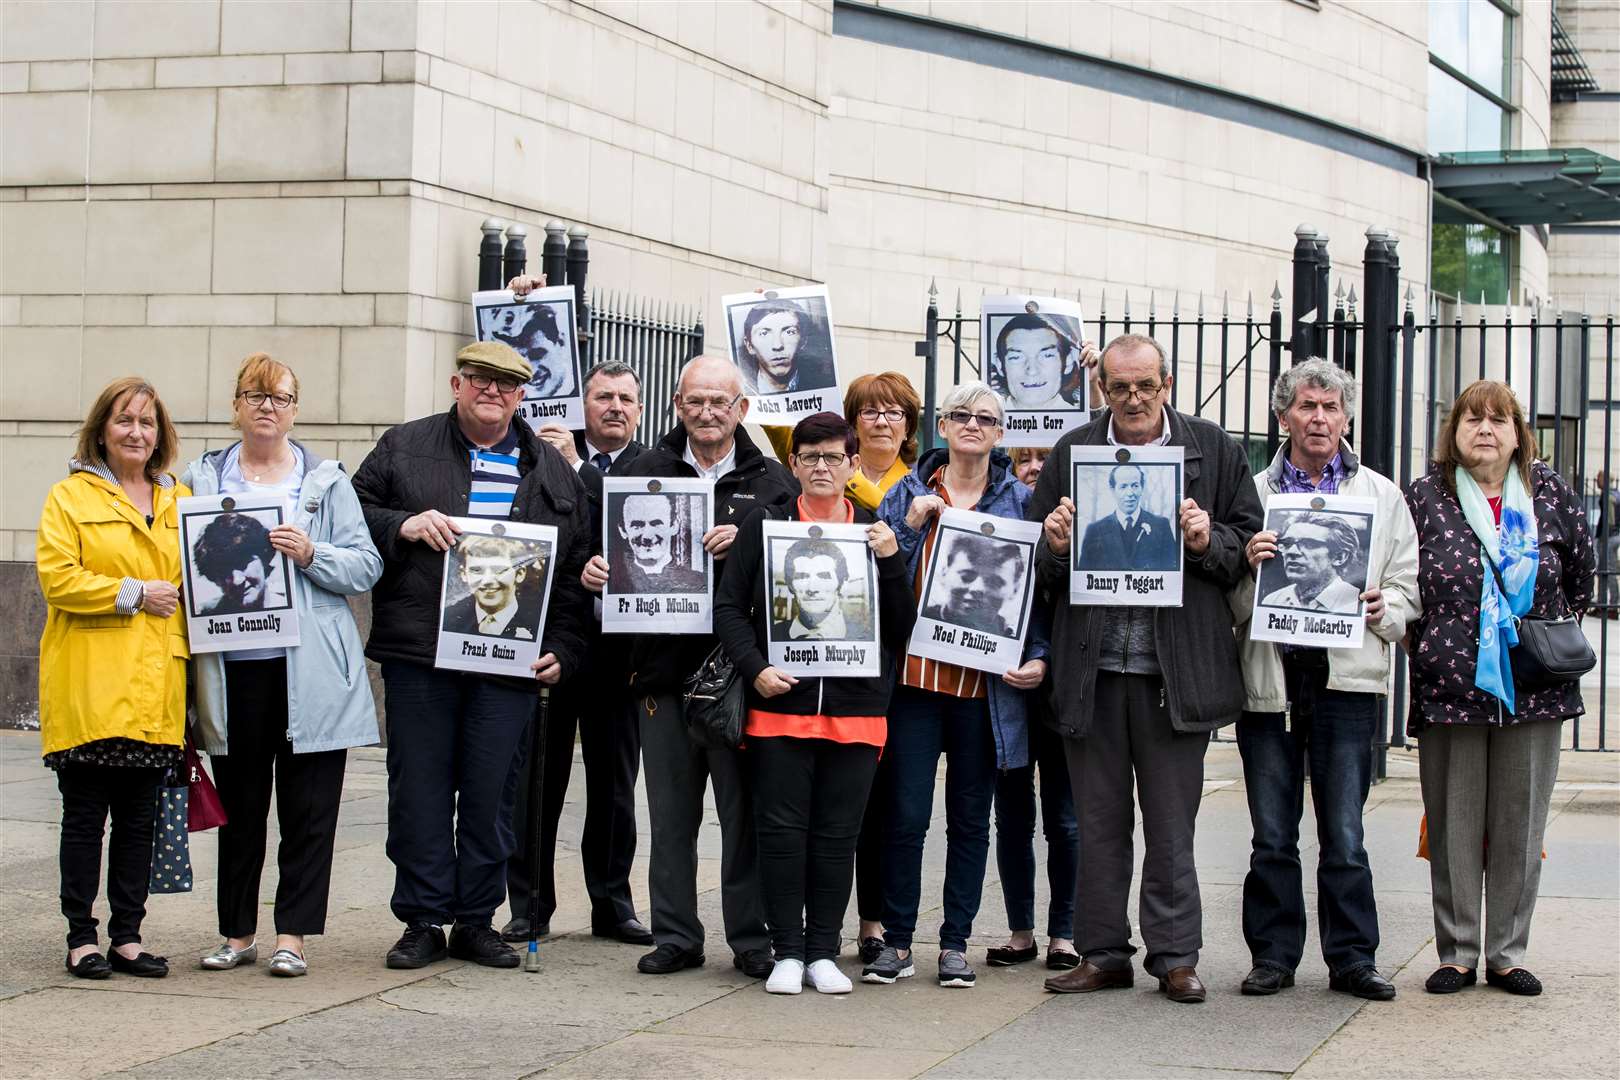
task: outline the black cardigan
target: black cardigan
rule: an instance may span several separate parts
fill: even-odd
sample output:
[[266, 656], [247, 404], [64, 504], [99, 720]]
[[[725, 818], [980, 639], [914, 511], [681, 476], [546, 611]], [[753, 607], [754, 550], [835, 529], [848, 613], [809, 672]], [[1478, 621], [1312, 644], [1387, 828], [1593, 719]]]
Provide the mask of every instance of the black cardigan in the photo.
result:
[[[877, 559], [879, 630], [882, 648], [879, 676], [826, 678], [802, 677], [786, 694], [764, 699], [754, 688], [754, 680], [769, 664], [767, 658], [770, 604], [762, 571], [763, 549], [762, 522], [769, 516], [779, 520], [800, 521], [796, 499], [773, 515], [760, 509], [743, 521], [728, 556], [729, 567], [716, 592], [714, 618], [716, 632], [745, 683], [747, 707], [792, 715], [874, 716], [887, 715], [897, 659], [903, 658], [916, 616], [916, 600], [909, 581], [904, 557], [899, 553]], [[855, 506], [853, 522], [866, 525], [876, 520], [870, 512]]]

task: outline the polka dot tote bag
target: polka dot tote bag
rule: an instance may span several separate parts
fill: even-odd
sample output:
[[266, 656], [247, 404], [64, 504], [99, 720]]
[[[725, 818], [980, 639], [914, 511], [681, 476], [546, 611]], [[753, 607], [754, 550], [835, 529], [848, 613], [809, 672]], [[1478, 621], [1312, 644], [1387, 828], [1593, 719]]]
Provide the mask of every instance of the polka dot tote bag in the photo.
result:
[[191, 892], [193, 884], [193, 874], [189, 851], [188, 828], [189, 787], [184, 778], [172, 772], [157, 789], [157, 809], [149, 888], [154, 895]]

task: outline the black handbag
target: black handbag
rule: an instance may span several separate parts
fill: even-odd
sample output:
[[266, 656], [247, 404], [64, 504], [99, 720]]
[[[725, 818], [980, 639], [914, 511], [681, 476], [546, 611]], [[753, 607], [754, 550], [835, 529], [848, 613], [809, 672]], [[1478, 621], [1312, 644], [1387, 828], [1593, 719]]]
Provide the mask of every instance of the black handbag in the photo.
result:
[[736, 749], [742, 742], [744, 719], [744, 687], [738, 671], [722, 645], [717, 644], [705, 658], [696, 671], [686, 679], [683, 692], [684, 720], [689, 738], [699, 745], [714, 749]]
[[[1520, 643], [1510, 648], [1510, 662], [1514, 681], [1517, 686], [1532, 690], [1577, 680], [1595, 667], [1597, 657], [1574, 615], [1548, 619], [1528, 616], [1513, 619]], [[1507, 594], [1500, 571], [1482, 548], [1481, 557], [1490, 569], [1504, 598]]]

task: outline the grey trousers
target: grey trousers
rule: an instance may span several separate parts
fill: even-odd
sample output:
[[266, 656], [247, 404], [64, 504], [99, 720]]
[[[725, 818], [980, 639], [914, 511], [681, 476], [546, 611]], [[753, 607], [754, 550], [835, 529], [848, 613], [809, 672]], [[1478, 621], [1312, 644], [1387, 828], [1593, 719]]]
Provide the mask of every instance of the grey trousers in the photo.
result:
[[1145, 847], [1139, 907], [1147, 973], [1161, 977], [1174, 968], [1197, 965], [1201, 943], [1201, 902], [1194, 856], [1194, 830], [1202, 793], [1203, 765], [1210, 735], [1175, 732], [1166, 708], [1161, 677], [1098, 672], [1094, 718], [1087, 737], [1064, 741], [1079, 830], [1078, 880], [1076, 893], [1075, 946], [1084, 958], [1103, 970], [1128, 969], [1133, 952], [1128, 904], [1134, 865], [1133, 837], [1135, 814], [1132, 783], [1141, 796]]
[[722, 839], [721, 876], [722, 908], [727, 941], [734, 954], [770, 949], [759, 874], [753, 810], [739, 751], [704, 749], [686, 736], [680, 695], [671, 693], [636, 699], [651, 838], [649, 877], [652, 930], [658, 945], [673, 944], [687, 950], [704, 951], [705, 931], [697, 911], [698, 833], [703, 824], [705, 788], [712, 777]]
[[1420, 735], [1420, 775], [1427, 827], [1437, 952], [1441, 963], [1476, 969], [1482, 953], [1481, 882], [1485, 888], [1484, 953], [1487, 968], [1500, 971], [1522, 965], [1539, 886], [1545, 828], [1558, 767], [1562, 724], [1550, 720], [1507, 726], [1430, 725]]

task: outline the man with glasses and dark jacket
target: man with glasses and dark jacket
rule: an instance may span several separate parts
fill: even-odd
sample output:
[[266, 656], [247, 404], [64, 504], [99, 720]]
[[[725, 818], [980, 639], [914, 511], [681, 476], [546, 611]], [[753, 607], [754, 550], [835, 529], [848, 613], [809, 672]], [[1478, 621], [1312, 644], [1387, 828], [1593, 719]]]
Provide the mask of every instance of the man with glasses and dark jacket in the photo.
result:
[[[560, 455], [514, 418], [533, 369], [514, 349], [497, 342], [478, 342], [461, 349], [450, 385], [455, 402], [448, 411], [391, 427], [361, 464], [353, 483], [385, 569], [372, 594], [372, 628], [365, 655], [383, 665], [389, 787], [387, 852], [397, 871], [391, 909], [407, 929], [385, 960], [390, 968], [418, 968], [450, 956], [494, 967], [517, 967], [519, 958], [492, 927], [492, 918], [504, 895], [505, 863], [516, 847], [510, 817], [539, 685], [555, 685], [579, 671], [584, 652], [584, 618], [591, 603], [578, 582], [592, 544], [589, 504], [580, 481]], [[444, 554], [459, 541], [454, 517], [478, 517], [554, 526], [559, 532], [548, 613], [532, 681], [434, 668]], [[454, 923], [448, 943], [441, 927]]]
[[1129, 333], [1113, 340], [1104, 351], [1098, 370], [1109, 411], [1060, 439], [1037, 483], [1027, 518], [1045, 523], [1036, 563], [1042, 586], [1058, 596], [1067, 592], [1071, 544], [1076, 543], [1070, 466], [1072, 446], [1163, 445], [1184, 448], [1186, 491], [1178, 511], [1185, 552], [1182, 606], [1175, 608], [1058, 605], [1053, 617], [1053, 707], [1065, 743], [1079, 826], [1079, 863], [1075, 944], [1084, 962], [1046, 981], [1047, 990], [1074, 994], [1133, 985], [1128, 898], [1132, 878], [1133, 790], [1140, 796], [1145, 838], [1140, 905], [1146, 969], [1170, 1000], [1188, 1004], [1206, 1000], [1196, 967], [1202, 942], [1200, 901], [1193, 843], [1210, 731], [1237, 721], [1245, 699], [1227, 592], [1249, 576], [1244, 548], [1263, 520], [1244, 450], [1215, 424], [1170, 409], [1171, 365], [1162, 347], [1150, 337]]
[[[715, 635], [631, 635], [626, 644], [629, 687], [638, 713], [646, 779], [651, 836], [649, 879], [655, 949], [640, 959], [637, 969], [648, 974], [672, 973], [704, 964], [704, 928], [697, 914], [697, 836], [702, 823], [704, 790], [712, 777], [722, 836], [722, 903], [726, 935], [736, 968], [753, 978], [768, 977], [773, 965], [760, 888], [752, 806], [737, 750], [701, 748], [686, 735], [681, 686], [718, 642]], [[673, 406], [681, 425], [630, 464], [621, 475], [715, 480], [715, 525], [704, 537], [704, 548], [714, 557], [717, 588], [740, 522], [757, 507], [788, 504], [798, 493], [798, 485], [783, 464], [764, 456], [740, 427], [748, 406], [737, 367], [720, 357], [699, 357], [687, 362], [680, 375]], [[585, 567], [584, 586], [599, 592], [608, 582], [610, 566], [599, 554]]]

